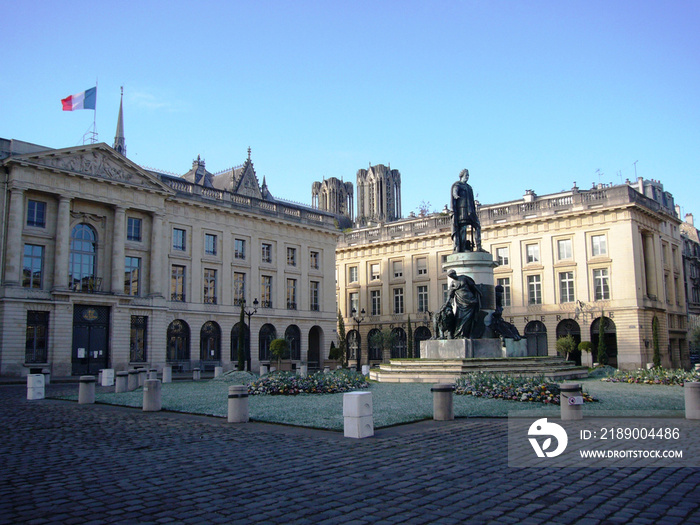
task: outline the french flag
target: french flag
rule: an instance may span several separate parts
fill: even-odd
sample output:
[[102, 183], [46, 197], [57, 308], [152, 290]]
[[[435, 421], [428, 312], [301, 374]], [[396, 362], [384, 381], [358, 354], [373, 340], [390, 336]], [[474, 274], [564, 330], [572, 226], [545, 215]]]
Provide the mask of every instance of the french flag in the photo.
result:
[[71, 111], [83, 109], [89, 109], [96, 110], [96, 86], [83, 92], [69, 96], [61, 100], [63, 111]]

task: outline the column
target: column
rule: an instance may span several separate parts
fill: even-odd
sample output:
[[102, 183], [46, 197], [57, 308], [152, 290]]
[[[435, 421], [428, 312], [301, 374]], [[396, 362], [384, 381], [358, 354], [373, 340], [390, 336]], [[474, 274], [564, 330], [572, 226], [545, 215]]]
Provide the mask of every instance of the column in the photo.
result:
[[68, 289], [68, 284], [69, 263], [70, 245], [70, 212], [71, 198], [62, 195], [59, 200], [56, 228], [56, 241], [54, 267], [54, 289]]
[[654, 240], [652, 235], [648, 233], [643, 233], [644, 247], [644, 258], [647, 287], [647, 295], [656, 297], [657, 300], [659, 298], [656, 275], [656, 259], [654, 253]]
[[4, 284], [11, 286], [18, 286], [21, 284], [20, 275], [22, 264], [23, 245], [22, 240], [22, 234], [24, 215], [24, 189], [12, 188], [10, 196], [6, 248], [6, 254]]
[[163, 264], [162, 255], [163, 251], [162, 246], [162, 234], [163, 216], [155, 212], [152, 216], [151, 252], [150, 253], [150, 296], [156, 296], [161, 297], [163, 294], [162, 286], [163, 278], [163, 273], [167, 274], [167, 267], [164, 271], [162, 264]]
[[125, 261], [125, 249], [124, 245], [125, 229], [125, 208], [117, 206], [114, 212], [114, 222], [112, 252], [112, 268], [111, 291], [114, 294], [124, 294]]

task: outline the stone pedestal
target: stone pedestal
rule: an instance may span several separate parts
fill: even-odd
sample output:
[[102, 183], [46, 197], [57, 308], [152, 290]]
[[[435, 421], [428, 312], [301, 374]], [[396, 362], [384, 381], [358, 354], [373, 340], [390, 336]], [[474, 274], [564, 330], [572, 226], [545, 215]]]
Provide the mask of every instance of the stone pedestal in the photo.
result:
[[214, 376], [216, 378], [221, 377], [223, 374], [223, 367], [221, 366], [217, 366], [215, 367]]
[[143, 402], [142, 407], [143, 411], [160, 411], [162, 407], [161, 394], [161, 382], [157, 379], [148, 379], [144, 382], [143, 393]]
[[567, 384], [562, 384], [560, 390], [560, 400], [561, 420], [579, 420], [583, 419], [583, 414], [582, 410], [583, 406], [581, 385], [576, 383], [571, 383]]
[[500, 339], [453, 339], [451, 340], [429, 340], [421, 341], [421, 359], [440, 359], [490, 358], [504, 358]]
[[491, 312], [495, 309], [495, 294], [494, 275], [493, 270], [496, 265], [491, 254], [487, 252], [464, 252], [462, 253], [454, 253], [447, 256], [446, 261], [443, 266], [444, 271], [454, 270], [459, 275], [466, 275], [472, 278], [482, 293], [482, 302], [481, 309]]
[[172, 382], [172, 367], [170, 366], [164, 366], [162, 372], [162, 382], [164, 383], [168, 383]]
[[437, 384], [430, 389], [433, 394], [433, 419], [437, 421], [445, 421], [454, 419], [453, 396], [454, 386], [451, 384]]
[[45, 379], [43, 374], [29, 374], [27, 377], [27, 400], [35, 400], [44, 399], [45, 395]]
[[249, 417], [248, 390], [246, 385], [235, 385], [229, 386], [228, 403], [228, 423], [245, 423], [249, 421]]
[[527, 348], [527, 340], [523, 338], [519, 340], [509, 339], [505, 339], [506, 351], [505, 357], [528, 357]]
[[373, 419], [373, 401], [371, 392], [350, 392], [343, 395], [344, 436], [352, 438], [362, 438], [374, 436]]
[[79, 387], [78, 404], [90, 404], [95, 403], [95, 395], [96, 377], [91, 375], [86, 375], [84, 376], [80, 376], [79, 383]]
[[129, 375], [128, 372], [121, 371], [116, 373], [115, 393], [120, 393], [128, 391], [128, 379]]
[[685, 415], [686, 419], [700, 419], [700, 382], [685, 382], [684, 386], [685, 408]]
[[139, 371], [135, 369], [128, 370], [128, 390], [133, 391], [139, 387]]
[[114, 369], [103, 369], [101, 372], [101, 386], [113, 386], [115, 378], [115, 373]]

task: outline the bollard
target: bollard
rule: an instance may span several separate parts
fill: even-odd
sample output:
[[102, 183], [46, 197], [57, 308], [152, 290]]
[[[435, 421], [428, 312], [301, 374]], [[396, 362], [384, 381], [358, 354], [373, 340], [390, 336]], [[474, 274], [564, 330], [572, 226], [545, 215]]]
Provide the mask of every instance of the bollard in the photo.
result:
[[453, 399], [454, 386], [451, 384], [441, 384], [435, 384], [435, 386], [430, 389], [433, 394], [433, 419], [437, 421], [445, 421], [454, 419]]
[[700, 419], [700, 382], [685, 382], [684, 385], [685, 407], [685, 415], [686, 419]]
[[138, 370], [137, 368], [138, 376], [138, 386], [140, 387], [144, 386], [145, 380], [146, 382], [148, 370], [145, 368], [139, 368]]
[[162, 383], [168, 383], [172, 382], [172, 367], [170, 366], [164, 366], [162, 370]]
[[27, 377], [27, 400], [35, 400], [44, 399], [45, 395], [45, 389], [44, 374], [28, 374]]
[[128, 391], [128, 381], [129, 373], [125, 371], [116, 372], [115, 393], [120, 393]]
[[114, 369], [103, 369], [101, 375], [101, 380], [100, 382], [101, 386], [114, 386], [115, 376]]
[[373, 405], [371, 392], [348, 392], [343, 395], [344, 436], [351, 438], [362, 438], [369, 437], [374, 435], [373, 424]]
[[368, 365], [362, 365], [361, 367], [362, 375], [367, 376], [369, 375], [370, 366]]
[[216, 366], [214, 372], [214, 377], [217, 378], [223, 375], [223, 367], [221, 366]]
[[579, 420], [583, 419], [583, 411], [582, 413], [583, 399], [581, 389], [581, 385], [576, 383], [571, 383], [567, 384], [562, 384], [560, 388], [560, 400], [561, 420]]
[[50, 369], [46, 368], [44, 368], [43, 370], [42, 368], [42, 373], [44, 376], [45, 382], [44, 380], [44, 385], [48, 385], [50, 384], [50, 380], [51, 374]]
[[162, 407], [161, 398], [161, 382], [157, 379], [147, 379], [144, 384], [143, 391], [143, 403], [142, 410], [146, 412], [160, 411]]
[[307, 377], [308, 375], [308, 365], [306, 364], [302, 364], [299, 368], [299, 373], [301, 377]]
[[95, 392], [96, 380], [95, 376], [89, 375], [80, 376], [79, 387], [78, 404], [91, 404], [95, 402]]
[[196, 381], [200, 380], [201, 378], [201, 373], [200, 368], [194, 368], [193, 371], [193, 380]]
[[324, 366], [323, 373], [325, 374], [329, 374], [330, 372], [330, 367], [328, 366]]
[[149, 369], [147, 377], [147, 380], [153, 380], [157, 379], [157, 369]]
[[101, 385], [102, 384], [102, 380], [103, 374], [104, 369], [100, 369], [98, 372], [97, 381], [97, 383]]
[[263, 364], [261, 364], [260, 367], [260, 376], [262, 376], [268, 374], [268, 366]]
[[134, 369], [132, 369], [128, 371], [128, 391], [132, 391], [138, 388], [139, 384], [138, 380], [139, 374], [138, 370]]
[[248, 393], [248, 389], [246, 385], [235, 385], [229, 386], [228, 403], [228, 423], [245, 423], [249, 421]]

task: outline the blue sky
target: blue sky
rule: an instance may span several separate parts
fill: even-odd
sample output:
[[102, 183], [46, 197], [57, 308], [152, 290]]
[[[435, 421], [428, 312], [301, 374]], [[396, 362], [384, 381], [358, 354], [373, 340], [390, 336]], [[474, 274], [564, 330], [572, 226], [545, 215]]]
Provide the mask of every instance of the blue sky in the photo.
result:
[[100, 141], [113, 144], [121, 85], [125, 86], [124, 113], [128, 157], [139, 164], [183, 175], [200, 154], [212, 173], [243, 163], [249, 146], [259, 179], [265, 176], [272, 194], [310, 205], [312, 181], [332, 176], [355, 182], [356, 171], [371, 164], [388, 164], [401, 172], [404, 216], [426, 201], [439, 210], [448, 200], [449, 188], [461, 169], [468, 168], [478, 200], [487, 204], [520, 198], [528, 188], [541, 195], [600, 182], [619, 183], [636, 175], [661, 180], [685, 213], [700, 213], [697, 198], [700, 193], [700, 2], [693, 1], [390, 1], [318, 2], [304, 1], [193, 1], [49, 2], [0, 0], [4, 21], [3, 73], [0, 77], [0, 137], [23, 140], [57, 148], [78, 145], [93, 121], [93, 111], [62, 112], [60, 99], [98, 84], [96, 123]]

